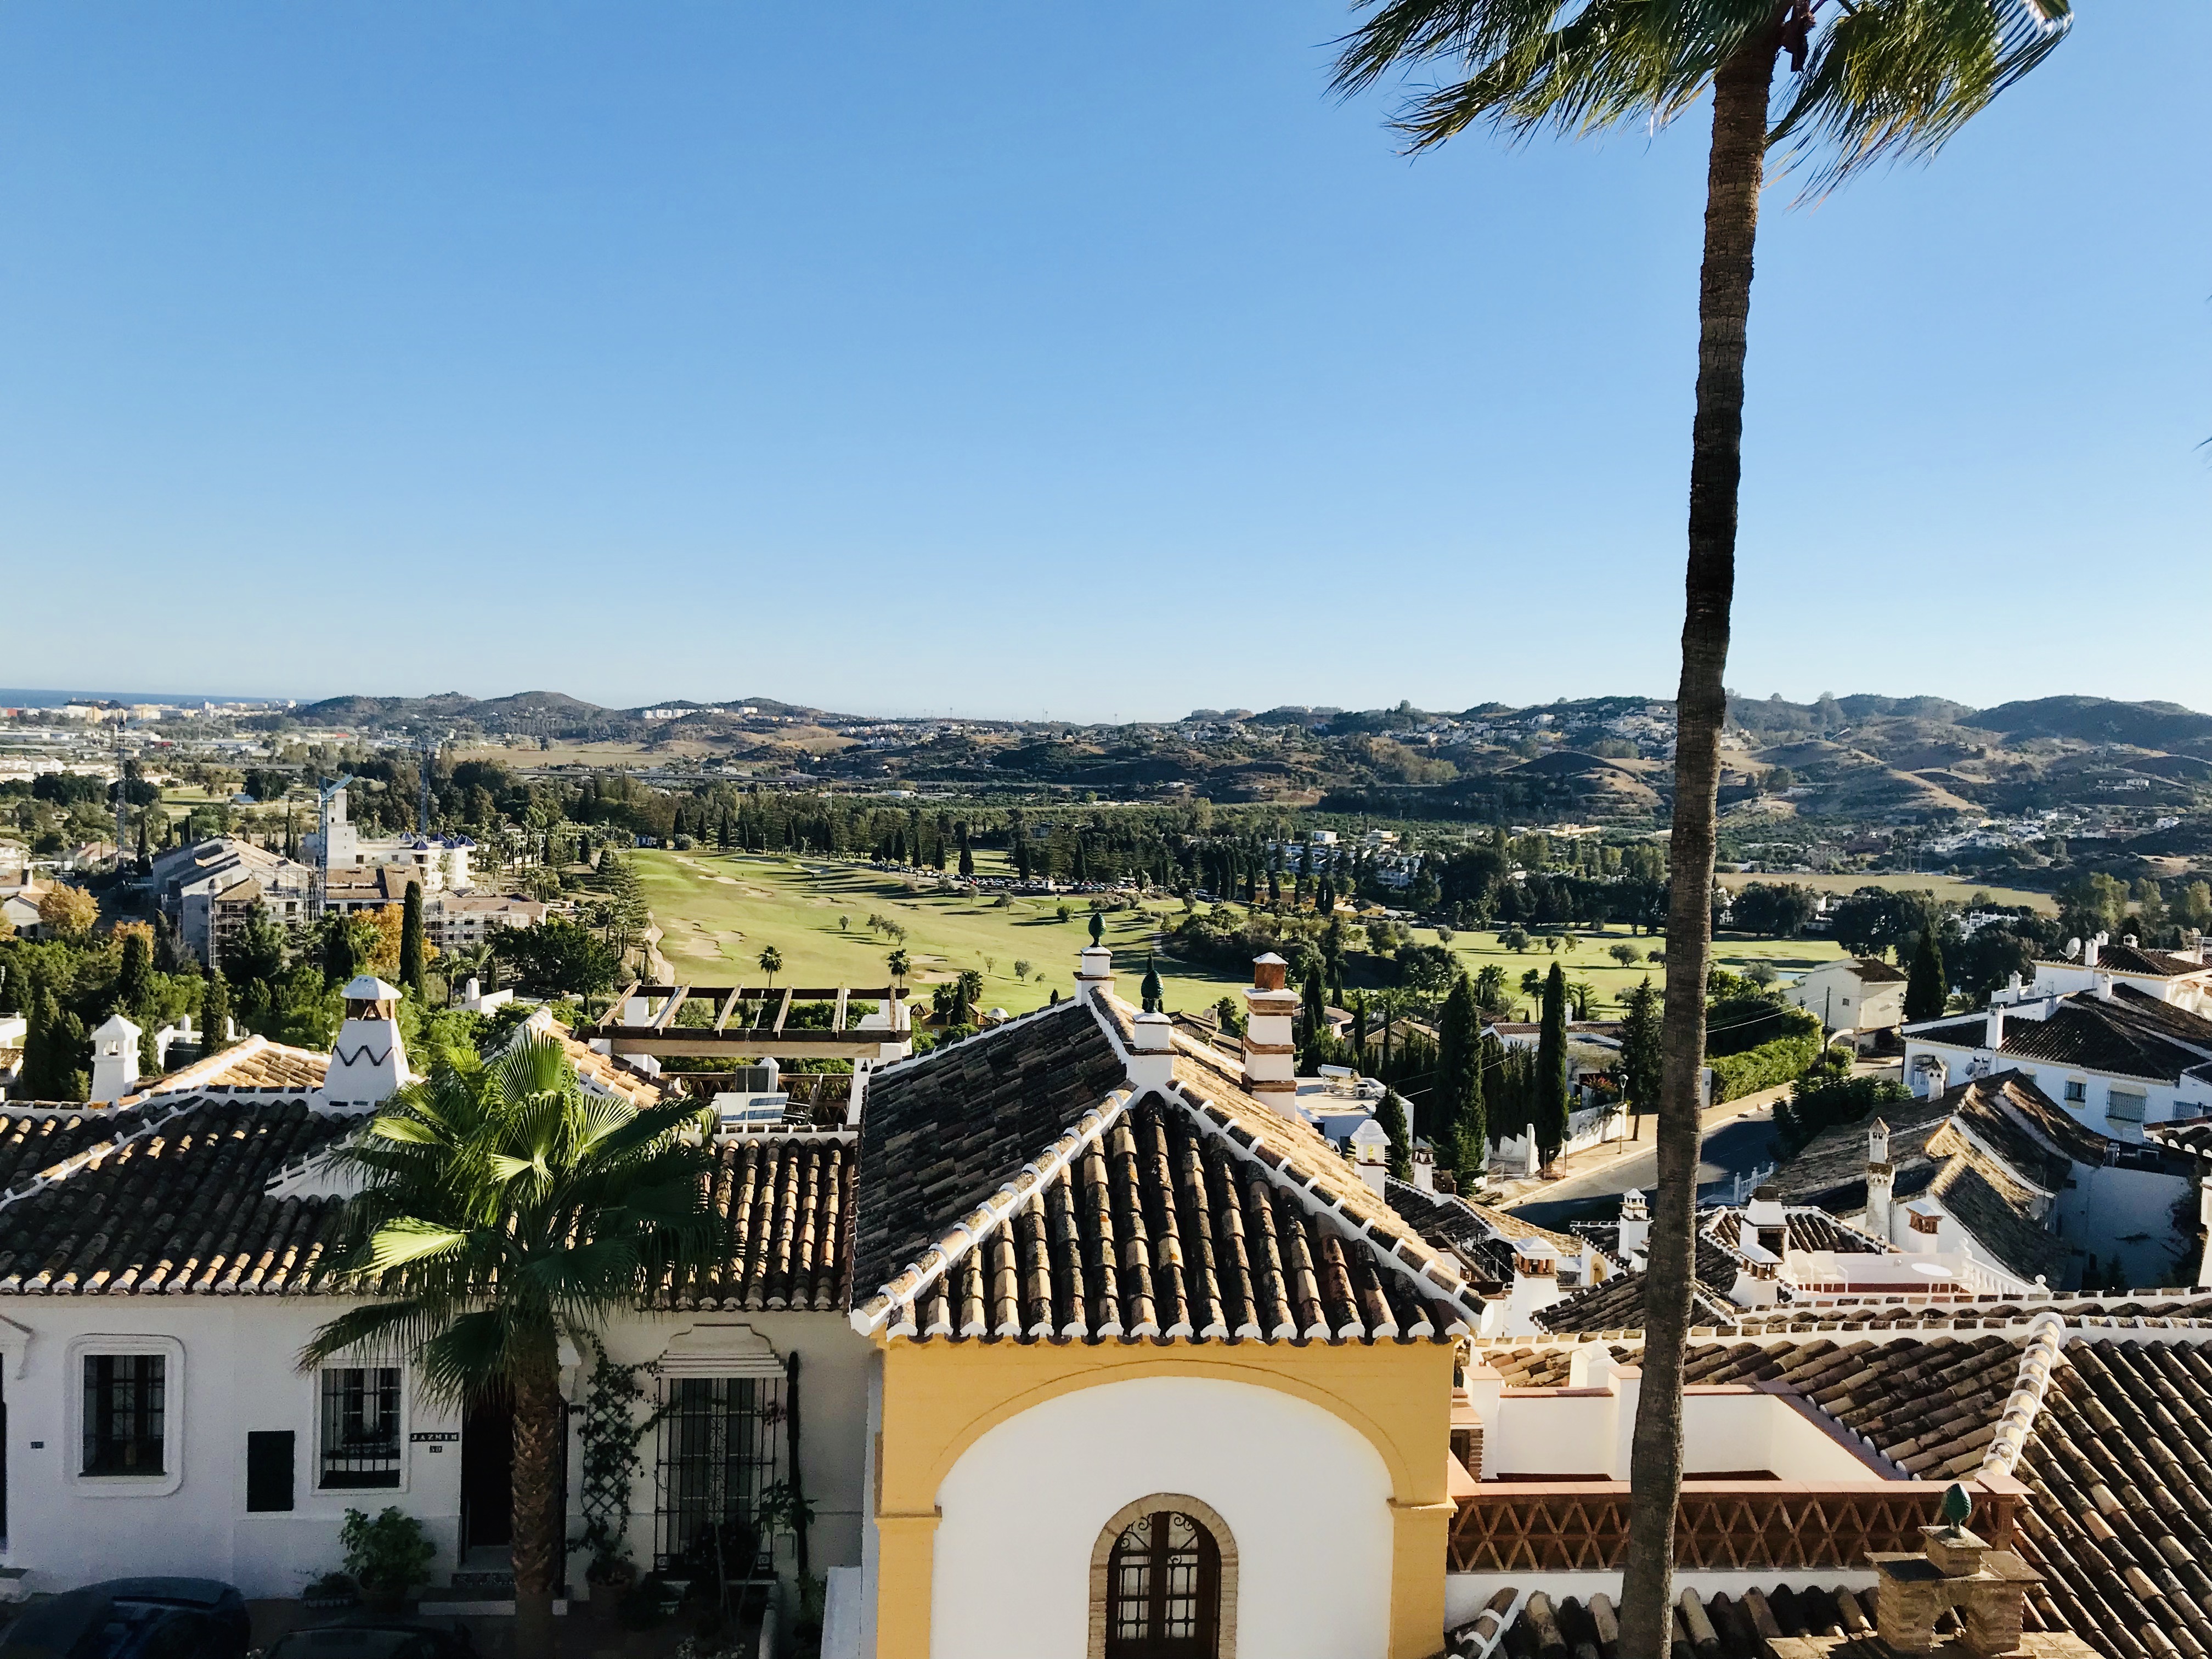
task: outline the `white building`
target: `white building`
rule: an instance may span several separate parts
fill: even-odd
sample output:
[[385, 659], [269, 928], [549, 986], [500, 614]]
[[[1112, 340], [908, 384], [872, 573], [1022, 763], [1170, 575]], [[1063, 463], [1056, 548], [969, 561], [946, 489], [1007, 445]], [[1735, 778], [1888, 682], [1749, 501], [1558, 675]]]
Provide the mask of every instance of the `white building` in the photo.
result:
[[1784, 991], [1785, 1000], [1820, 1018], [1827, 1032], [1863, 1049], [1871, 1048], [1881, 1032], [1896, 1030], [1904, 1022], [1903, 1000], [1908, 975], [1886, 962], [1863, 957], [1849, 957], [1820, 964]]
[[380, 866], [401, 866], [415, 872], [427, 893], [437, 890], [468, 891], [474, 884], [469, 861], [477, 844], [465, 836], [444, 836], [409, 834], [388, 839], [363, 839], [348, 819], [347, 789], [342, 786], [328, 792], [317, 830], [302, 839], [303, 857], [333, 878], [346, 871], [366, 871]]

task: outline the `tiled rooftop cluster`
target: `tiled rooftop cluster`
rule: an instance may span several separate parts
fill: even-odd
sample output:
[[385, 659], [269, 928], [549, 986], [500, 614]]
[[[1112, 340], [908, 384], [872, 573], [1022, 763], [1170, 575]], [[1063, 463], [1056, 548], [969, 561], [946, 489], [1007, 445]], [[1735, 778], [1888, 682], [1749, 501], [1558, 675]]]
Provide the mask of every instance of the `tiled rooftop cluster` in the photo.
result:
[[[303, 1100], [276, 1103], [187, 1097], [176, 1102], [177, 1111], [74, 1114], [37, 1120], [10, 1118], [1, 1150], [13, 1155], [10, 1192], [0, 1202], [0, 1294], [270, 1293], [327, 1291], [342, 1201], [334, 1197], [270, 1197], [264, 1188], [285, 1168], [323, 1151], [361, 1121], [357, 1117], [313, 1114]], [[19, 1178], [38, 1174], [40, 1159], [52, 1176], [32, 1188]]]
[[[1802, 1206], [1788, 1211], [1789, 1237], [1793, 1249], [1845, 1254], [1875, 1254], [1892, 1250], [1893, 1247], [1817, 1209]], [[1741, 1237], [1741, 1220], [1740, 1211], [1726, 1207], [1716, 1212], [1702, 1231], [1723, 1248], [1735, 1249]]]
[[206, 1094], [222, 1091], [312, 1091], [325, 1083], [330, 1058], [328, 1054], [272, 1042], [257, 1033], [168, 1074], [146, 1081], [137, 1093], [125, 1097], [120, 1105], [139, 1104], [160, 1095]]
[[[2006, 1018], [1999, 1054], [2148, 1079], [2170, 1079], [2203, 1062], [2212, 1039], [2212, 1022], [2123, 982], [2115, 988], [2111, 1000], [2080, 992], [2059, 1002], [2044, 1019], [2019, 1016]], [[1982, 1015], [1917, 1030], [1911, 1034], [1918, 1042], [1975, 1048], [1984, 1046], [1986, 1022]]]

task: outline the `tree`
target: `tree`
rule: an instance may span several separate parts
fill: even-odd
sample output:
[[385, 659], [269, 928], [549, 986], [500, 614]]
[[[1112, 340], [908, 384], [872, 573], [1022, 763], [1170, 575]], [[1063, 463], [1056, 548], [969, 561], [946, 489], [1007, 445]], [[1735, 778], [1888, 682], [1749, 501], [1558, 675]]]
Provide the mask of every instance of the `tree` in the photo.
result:
[[52, 937], [70, 944], [81, 943], [89, 933], [98, 917], [98, 904], [90, 893], [81, 888], [57, 882], [39, 899], [38, 910], [41, 923]]
[[285, 937], [283, 930], [268, 914], [265, 906], [258, 901], [251, 905], [239, 928], [222, 945], [218, 954], [222, 972], [233, 981], [242, 986], [271, 984], [282, 975], [285, 963]]
[[1482, 1086], [1480, 1047], [1480, 1016], [1472, 983], [1463, 974], [1455, 982], [1445, 1001], [1438, 1025], [1437, 1060], [1432, 1091], [1431, 1139], [1447, 1149], [1453, 1167], [1464, 1189], [1486, 1165], [1489, 1137]]
[[1088, 929], [1091, 944], [1095, 946], [1102, 944], [1104, 923], [1102, 912], [1094, 908], [1090, 917]]
[[113, 995], [118, 1007], [145, 1024], [143, 1018], [151, 1009], [154, 988], [154, 952], [151, 929], [142, 924], [129, 924], [117, 930], [122, 937], [123, 951]]
[[201, 1049], [204, 1055], [215, 1054], [229, 1046], [228, 1029], [231, 1015], [228, 983], [219, 964], [210, 964], [202, 992], [200, 1018], [202, 1030]]
[[958, 873], [964, 878], [972, 878], [975, 873], [975, 865], [968, 825], [963, 822], [958, 825]]
[[88, 1097], [89, 1086], [90, 1045], [82, 1019], [62, 1007], [52, 988], [42, 981], [36, 982], [30, 997], [21, 1062], [21, 1087], [27, 1098], [35, 1101], [82, 1101]]
[[493, 929], [489, 942], [493, 956], [511, 967], [513, 979], [525, 988], [586, 997], [612, 989], [622, 963], [616, 948], [580, 923], [554, 915], [529, 927]]
[[1391, 1178], [1401, 1181], [1412, 1180], [1411, 1146], [1407, 1115], [1403, 1101], [1395, 1090], [1388, 1090], [1375, 1115], [1375, 1121], [1389, 1139], [1388, 1172]]
[[[1658, 1185], [1647, 1269], [1644, 1368], [1632, 1460], [1631, 1522], [1620, 1613], [1622, 1651], [1635, 1659], [1654, 1659], [1668, 1650], [1673, 1535], [1683, 1460], [1680, 1395], [1691, 1293], [1703, 1012], [1737, 514], [1748, 316], [1759, 198], [1769, 149], [1783, 146], [1783, 162], [1828, 156], [1820, 180], [1833, 183], [1879, 161], [1931, 151], [2057, 46], [2069, 22], [2068, 0], [1737, 0], [1694, 6], [1625, 4], [1607, 0], [1368, 0], [1372, 14], [1343, 44], [1334, 84], [1347, 93], [1369, 86], [1393, 70], [1443, 60], [1468, 72], [1415, 98], [1397, 124], [1414, 150], [1434, 148], [1479, 121], [1518, 136], [1547, 128], [1581, 135], [1620, 125], [1664, 122], [1713, 94], [1687, 532], [1688, 550], [1670, 842], [1665, 1081], [1660, 1121]], [[1787, 52], [1789, 98], [1771, 128], [1769, 109], [1778, 60]]]
[[1934, 927], [1922, 929], [1911, 966], [1904, 1000], [1904, 1015], [1908, 1022], [1940, 1018], [1948, 1006], [1948, 994], [1942, 957]]
[[1609, 947], [1608, 953], [1616, 963], [1624, 967], [1632, 966], [1642, 958], [1642, 953], [1633, 945], [1625, 943], [1617, 943]]
[[887, 966], [896, 985], [902, 986], [911, 969], [910, 958], [907, 951], [902, 948], [890, 951], [887, 957]]
[[784, 961], [779, 950], [772, 945], [764, 947], [758, 954], [757, 960], [758, 965], [767, 977], [769, 989], [773, 990], [775, 977], [784, 967]]
[[1140, 992], [1143, 1011], [1148, 1013], [1161, 1012], [1164, 998], [1162, 984], [1152, 960], [1148, 957], [1146, 971], [1141, 984]]
[[405, 890], [398, 963], [399, 982], [403, 989], [413, 993], [418, 1001], [427, 1001], [427, 984], [422, 890], [420, 883], [410, 883]]
[[1623, 1014], [1619, 1036], [1621, 1090], [1633, 1115], [1638, 1117], [1656, 1109], [1660, 1097], [1662, 1054], [1660, 995], [1647, 975], [1622, 998]]
[[1534, 1124], [1541, 1161], [1548, 1163], [1556, 1154], [1566, 1138], [1568, 1115], [1568, 1088], [1565, 1036], [1567, 994], [1563, 970], [1555, 963], [1543, 986], [1537, 1061], [1537, 1091]]
[[531, 1659], [551, 1659], [552, 1595], [562, 1555], [556, 1455], [562, 1440], [559, 1352], [565, 1338], [580, 1347], [610, 1317], [632, 1310], [662, 1272], [702, 1257], [711, 1245], [713, 1218], [702, 1196], [711, 1158], [678, 1132], [696, 1117], [696, 1106], [664, 1105], [640, 1111], [626, 1101], [586, 1094], [557, 1042], [525, 1040], [489, 1062], [452, 1051], [438, 1055], [429, 1077], [395, 1094], [362, 1138], [338, 1155], [362, 1175], [363, 1187], [347, 1208], [353, 1235], [347, 1265], [378, 1297], [320, 1326], [299, 1358], [307, 1370], [361, 1345], [400, 1348], [413, 1362], [426, 1396], [458, 1410], [502, 1399], [513, 1401], [512, 1492], [516, 1652]]

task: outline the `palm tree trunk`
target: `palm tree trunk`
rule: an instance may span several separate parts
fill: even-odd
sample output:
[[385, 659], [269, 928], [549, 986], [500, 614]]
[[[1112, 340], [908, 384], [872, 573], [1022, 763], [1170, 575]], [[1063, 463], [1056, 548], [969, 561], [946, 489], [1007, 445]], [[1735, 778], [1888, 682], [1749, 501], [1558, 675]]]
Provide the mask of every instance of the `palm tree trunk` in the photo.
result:
[[549, 1336], [545, 1352], [515, 1383], [512, 1464], [512, 1549], [516, 1607], [515, 1659], [553, 1659], [554, 1645], [552, 1601], [564, 1560], [559, 1503], [562, 1472], [557, 1466], [562, 1443], [562, 1417], [565, 1409], [559, 1393], [557, 1352]]
[[1671, 877], [1665, 971], [1662, 1084], [1655, 1134], [1658, 1165], [1647, 1257], [1645, 1341], [1631, 1464], [1630, 1524], [1620, 1623], [1622, 1659], [1665, 1659], [1670, 1650], [1672, 1546], [1682, 1471], [1681, 1391], [1692, 1278], [1696, 1173], [1700, 1154], [1699, 1104], [1721, 733], [1725, 714], [1724, 673], [1733, 586], [1747, 319], [1770, 88], [1779, 40], [1779, 16], [1723, 63], [1716, 77], [1700, 300], [1699, 362], [1693, 429], [1686, 593], [1670, 851]]

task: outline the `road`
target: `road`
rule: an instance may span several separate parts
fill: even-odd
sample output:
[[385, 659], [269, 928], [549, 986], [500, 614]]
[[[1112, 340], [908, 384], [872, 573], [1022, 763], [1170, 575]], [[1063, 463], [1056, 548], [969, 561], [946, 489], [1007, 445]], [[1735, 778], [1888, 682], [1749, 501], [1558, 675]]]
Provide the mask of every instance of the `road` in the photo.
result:
[[[1646, 1139], [1608, 1144], [1568, 1159], [1565, 1178], [1531, 1186], [1524, 1200], [1508, 1204], [1511, 1212], [1542, 1225], [1561, 1228], [1574, 1221], [1610, 1219], [1618, 1211], [1618, 1194], [1632, 1188], [1650, 1193], [1656, 1182], [1656, 1152], [1646, 1125]], [[1707, 1111], [1698, 1176], [1701, 1199], [1712, 1199], [1716, 1184], [1725, 1200], [1734, 1176], [1773, 1161], [1772, 1105], [1789, 1092], [1784, 1087], [1728, 1103]]]

